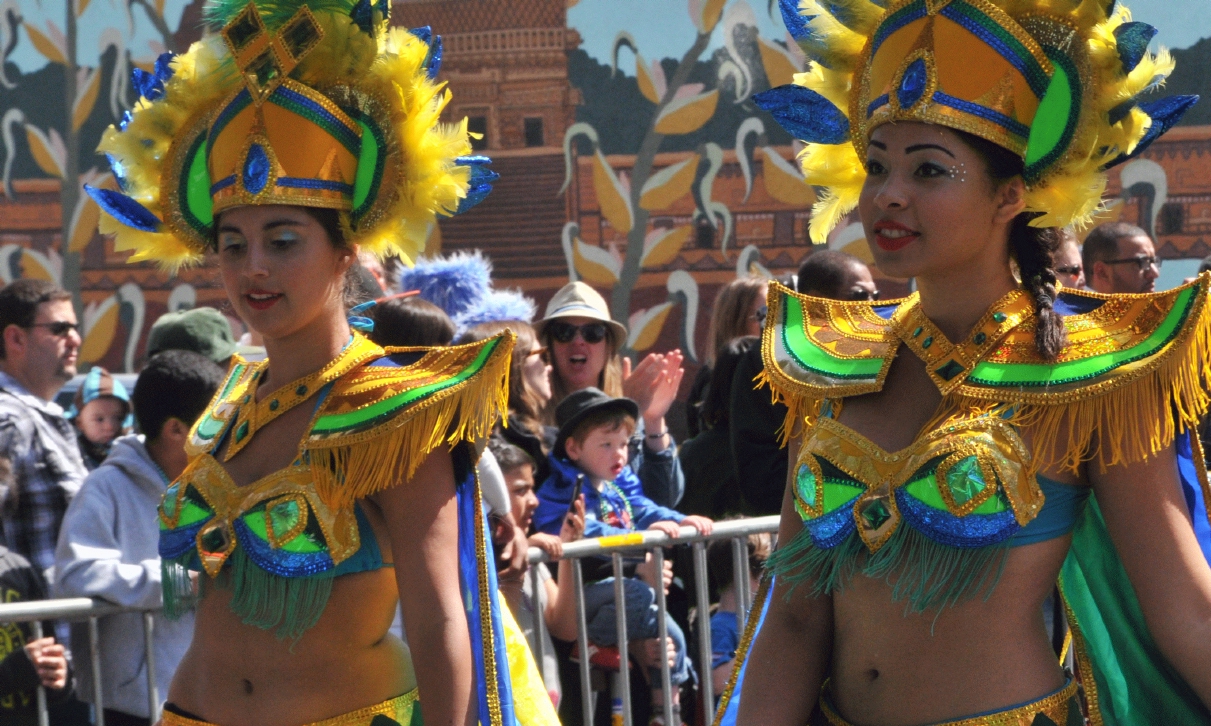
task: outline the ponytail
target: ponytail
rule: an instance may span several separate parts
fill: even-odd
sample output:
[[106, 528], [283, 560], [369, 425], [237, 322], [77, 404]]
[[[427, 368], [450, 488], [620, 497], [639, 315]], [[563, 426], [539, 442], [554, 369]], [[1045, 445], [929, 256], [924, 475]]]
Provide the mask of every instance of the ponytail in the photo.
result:
[[1017, 262], [1023, 285], [1034, 301], [1037, 320], [1035, 335], [1035, 342], [1038, 353], [1045, 361], [1055, 361], [1066, 342], [1066, 330], [1061, 316], [1053, 310], [1057, 295], [1057, 277], [1053, 267], [1053, 255], [1062, 241], [1059, 229], [1052, 227], [1043, 228], [1030, 226], [1029, 222], [1038, 215], [1024, 212], [1016, 217], [1010, 231], [1010, 244], [1012, 253]]

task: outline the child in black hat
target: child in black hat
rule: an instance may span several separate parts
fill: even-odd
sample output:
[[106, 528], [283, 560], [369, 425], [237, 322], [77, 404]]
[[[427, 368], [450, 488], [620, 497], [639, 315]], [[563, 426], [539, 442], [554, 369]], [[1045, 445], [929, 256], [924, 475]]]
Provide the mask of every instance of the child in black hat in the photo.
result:
[[[705, 517], [684, 514], [657, 504], [644, 495], [641, 482], [628, 465], [628, 443], [639, 415], [638, 406], [628, 398], [612, 398], [594, 387], [570, 393], [559, 405], [555, 414], [560, 429], [550, 459], [551, 474], [538, 490], [539, 505], [533, 519], [539, 531], [558, 534], [580, 480], [585, 504], [585, 537], [599, 537], [632, 533], [642, 529], [658, 530], [676, 538], [682, 525], [690, 525], [703, 534], [710, 534], [713, 522]], [[671, 577], [671, 564], [666, 559], [666, 573], [655, 573], [649, 554], [646, 562], [633, 568], [640, 579], [628, 577], [624, 580], [627, 629], [630, 638], [650, 640], [658, 636], [658, 616], [654, 585], [666, 586]], [[608, 577], [584, 586], [588, 639], [599, 648], [590, 660], [615, 666], [618, 659], [613, 577]], [[674, 620], [665, 614], [666, 628], [674, 649], [671, 672], [675, 710], [678, 702], [678, 686], [691, 678], [684, 634]], [[656, 667], [649, 669], [654, 712], [660, 710], [662, 702], [658, 662]], [[658, 657], [663, 657], [663, 648], [657, 647]]]

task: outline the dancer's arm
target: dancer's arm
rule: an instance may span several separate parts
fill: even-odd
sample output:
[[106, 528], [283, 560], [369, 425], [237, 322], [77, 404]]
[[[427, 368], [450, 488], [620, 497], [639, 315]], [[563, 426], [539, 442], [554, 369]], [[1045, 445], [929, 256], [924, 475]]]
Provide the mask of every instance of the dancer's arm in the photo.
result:
[[462, 726], [474, 724], [476, 720], [473, 704], [472, 673], [473, 668], [468, 627], [462, 604], [459, 580], [457, 504], [451, 455], [446, 448], [438, 448], [426, 458], [410, 481], [377, 494], [374, 499], [383, 510], [391, 540], [404, 623], [414, 663], [425, 723]]
[[[748, 655], [738, 720], [739, 726], [801, 726], [809, 720], [830, 662], [833, 631], [832, 598], [828, 595], [813, 597], [811, 583], [803, 583], [793, 590], [780, 579], [776, 584], [764, 623]], [[803, 529], [803, 523], [793, 507], [789, 476], [782, 508], [779, 542], [788, 543]], [[796, 461], [798, 445], [793, 440], [789, 449], [790, 462]]]
[[1162, 652], [1206, 705], [1211, 706], [1211, 650], [1205, 646], [1211, 639], [1211, 571], [1192, 530], [1190, 515], [1180, 488], [1176, 459], [1171, 450], [1136, 464], [1112, 466], [1102, 473], [1096, 463], [1090, 466], [1090, 475], [1108, 530], [1136, 593], [1149, 630]]

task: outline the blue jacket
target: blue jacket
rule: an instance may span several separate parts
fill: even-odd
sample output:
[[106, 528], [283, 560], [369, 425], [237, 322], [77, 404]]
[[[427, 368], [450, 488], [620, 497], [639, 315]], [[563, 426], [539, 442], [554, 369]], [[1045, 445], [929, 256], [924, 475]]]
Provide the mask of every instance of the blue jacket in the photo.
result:
[[[583, 491], [586, 508], [586, 524], [584, 536], [590, 538], [623, 534], [645, 529], [657, 521], [681, 522], [686, 516], [674, 510], [658, 505], [644, 494], [640, 481], [628, 465], [611, 485], [599, 492], [586, 481]], [[569, 506], [576, 479], [583, 474], [574, 463], [552, 456], [547, 457], [551, 473], [538, 489], [539, 505], [534, 516], [535, 527], [542, 532], [558, 535]], [[627, 502], [631, 513], [627, 513]]]

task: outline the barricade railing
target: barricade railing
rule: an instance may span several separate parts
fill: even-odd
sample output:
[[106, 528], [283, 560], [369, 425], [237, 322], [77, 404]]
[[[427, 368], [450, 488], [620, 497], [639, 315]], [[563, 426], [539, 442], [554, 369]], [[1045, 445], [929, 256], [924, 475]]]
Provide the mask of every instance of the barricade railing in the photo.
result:
[[[712, 541], [731, 540], [733, 576], [740, 618], [742, 623], [752, 605], [747, 537], [753, 534], [777, 532], [780, 519], [777, 515], [715, 522], [712, 533], [705, 536], [692, 527], [682, 527], [676, 539], [662, 532], [650, 530], [623, 535], [585, 540], [564, 544], [561, 559], [571, 560], [574, 588], [582, 713], [585, 726], [594, 726], [595, 701], [592, 695], [583, 576], [581, 562], [584, 558], [608, 556], [613, 564], [617, 640], [622, 670], [620, 681], [623, 723], [632, 726], [624, 577], [624, 555], [651, 551], [656, 575], [663, 578], [664, 548], [686, 546], [692, 549], [698, 636], [698, 661], [702, 707], [708, 722], [715, 709], [711, 665], [713, 656], [710, 628], [710, 614], [706, 546]], [[667, 655], [666, 600], [664, 587], [656, 586], [656, 594], [660, 670], [664, 724], [674, 724], [671, 676]], [[535, 626], [532, 648], [541, 673], [544, 654], [540, 628]], [[530, 548], [528, 558], [530, 563], [554, 561], [542, 549]], [[530, 577], [536, 601], [542, 585], [537, 568], [531, 568]], [[542, 617], [542, 611], [535, 611], [536, 621]]]
[[[585, 726], [593, 726], [594, 720], [582, 564], [585, 557], [610, 557], [614, 576], [616, 623], [622, 671], [621, 688], [624, 726], [632, 726], [624, 572], [625, 555], [652, 551], [654, 570], [662, 578], [665, 548], [687, 546], [692, 550], [699, 637], [698, 650], [702, 706], [706, 715], [713, 713], [714, 697], [711, 673], [712, 652], [706, 545], [715, 540], [732, 540], [733, 578], [742, 622], [752, 604], [746, 537], [752, 534], [777, 532], [779, 517], [773, 516], [715, 522], [712, 534], [704, 537], [691, 527], [682, 527], [678, 539], [652, 529], [625, 535], [583, 540], [563, 545], [563, 559], [571, 560], [574, 587], [582, 705]], [[34, 638], [42, 638], [42, 621], [87, 622], [92, 680], [92, 697], [96, 726], [104, 726], [104, 706], [98, 622], [100, 618], [127, 613], [142, 613], [149, 707], [152, 724], [160, 718], [161, 703], [156, 681], [153, 616], [159, 609], [126, 608], [86, 597], [0, 604], [0, 623], [31, 623]], [[664, 587], [656, 587], [658, 638], [662, 646], [659, 657], [665, 724], [673, 724], [671, 671], [664, 647], [668, 637], [666, 625], [667, 606]], [[37, 689], [38, 726], [49, 726], [45, 689]], [[532, 648], [541, 674], [544, 657], [541, 629], [536, 623]], [[529, 563], [553, 561], [540, 548], [529, 548]], [[536, 567], [530, 570], [535, 598], [543, 585]], [[536, 619], [544, 617], [541, 611], [535, 613]]]
[[[42, 622], [50, 620], [76, 622], [87, 620], [94, 710], [96, 726], [104, 726], [104, 707], [102, 687], [98, 622], [101, 617], [131, 613], [141, 613], [143, 622], [149, 709], [151, 723], [159, 720], [161, 706], [156, 681], [153, 615], [160, 609], [127, 608], [88, 598], [59, 599], [0, 604], [0, 623], [31, 623], [34, 639], [43, 637]], [[49, 722], [45, 689], [39, 685], [36, 696], [39, 726], [48, 726]]]

